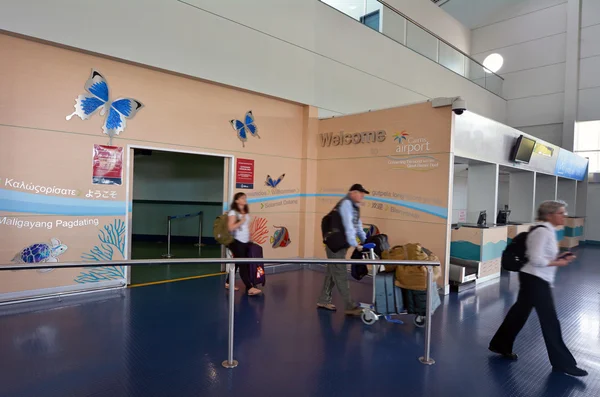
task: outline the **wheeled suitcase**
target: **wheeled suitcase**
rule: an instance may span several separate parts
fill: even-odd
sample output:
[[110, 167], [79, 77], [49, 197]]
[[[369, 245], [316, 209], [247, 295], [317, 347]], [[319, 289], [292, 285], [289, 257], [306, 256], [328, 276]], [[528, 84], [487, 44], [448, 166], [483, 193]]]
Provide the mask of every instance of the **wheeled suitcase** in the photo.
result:
[[404, 308], [402, 290], [394, 285], [394, 275], [393, 271], [388, 273], [378, 273], [375, 278], [375, 310], [381, 315], [398, 314], [403, 312]]
[[[414, 314], [422, 317], [426, 315], [426, 305], [427, 295], [426, 291], [412, 290], [406, 289], [402, 289], [403, 293], [404, 302], [406, 302], [406, 307], [408, 314]], [[431, 299], [431, 310], [433, 314], [437, 308], [441, 305], [441, 300], [438, 293], [435, 283], [430, 289]]]

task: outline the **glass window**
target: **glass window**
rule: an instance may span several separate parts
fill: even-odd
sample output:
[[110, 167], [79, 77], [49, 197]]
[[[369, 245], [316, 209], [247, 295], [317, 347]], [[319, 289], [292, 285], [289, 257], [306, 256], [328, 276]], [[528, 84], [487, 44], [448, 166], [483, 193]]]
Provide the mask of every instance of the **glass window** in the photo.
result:
[[589, 158], [589, 173], [595, 173], [600, 172], [600, 121], [591, 121], [587, 122], [578, 122], [574, 138], [574, 152], [581, 156]]

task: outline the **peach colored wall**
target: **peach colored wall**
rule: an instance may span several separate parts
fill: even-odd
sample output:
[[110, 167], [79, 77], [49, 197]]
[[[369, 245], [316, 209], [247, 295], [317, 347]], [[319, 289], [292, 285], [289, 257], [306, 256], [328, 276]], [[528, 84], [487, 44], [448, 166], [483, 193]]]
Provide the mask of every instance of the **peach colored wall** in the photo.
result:
[[[316, 184], [308, 175], [315, 170], [314, 160], [308, 161], [303, 146], [316, 135], [317, 122], [314, 110], [304, 106], [251, 93], [169, 74], [6, 35], [0, 35], [0, 71], [2, 89], [0, 93], [0, 199], [0, 222], [3, 218], [52, 222], [52, 229], [37, 227], [30, 229], [1, 223], [0, 264], [8, 264], [20, 250], [34, 243], [48, 243], [56, 237], [69, 248], [58, 258], [61, 263], [78, 261], [95, 246], [100, 246], [98, 234], [107, 225], [128, 221], [126, 195], [128, 181], [124, 170], [122, 186], [101, 186], [91, 184], [93, 144], [108, 144], [108, 137], [102, 133], [103, 118], [97, 113], [85, 121], [74, 116], [69, 122], [64, 118], [73, 112], [76, 96], [85, 93], [84, 85], [93, 67], [107, 79], [112, 99], [126, 96], [140, 101], [145, 105], [128, 123], [123, 133], [113, 141], [113, 145], [124, 147], [124, 161], [128, 160], [127, 145], [148, 146], [161, 149], [232, 155], [255, 160], [254, 190], [247, 190], [253, 215], [266, 219], [266, 241], [263, 245], [265, 257], [296, 257], [304, 253], [302, 225], [314, 223], [312, 214], [307, 224], [303, 211], [315, 204], [300, 197], [301, 188]], [[82, 268], [41, 273], [34, 271], [4, 272], [0, 278], [0, 293], [73, 285]], [[229, 122], [234, 118], [242, 120], [248, 110], [253, 111], [261, 138], [249, 137], [244, 148]], [[289, 229], [291, 244], [284, 248], [272, 248], [269, 239], [275, 233], [276, 225]], [[56, 227], [57, 220], [81, 220], [98, 219], [98, 224], [67, 228]], [[285, 178], [275, 191], [264, 184], [268, 174], [275, 178], [284, 173]], [[114, 198], [86, 198], [90, 190], [115, 191]], [[43, 194], [35, 190], [37, 185], [65, 189], [66, 194]], [[101, 204], [112, 208], [108, 216], [98, 216]], [[119, 249], [113, 249], [112, 259], [123, 259]], [[67, 214], [75, 208], [83, 208], [80, 215]], [[108, 278], [119, 279], [118, 270]], [[48, 203], [39, 214], [41, 203]], [[24, 204], [23, 199], [30, 200], [33, 204]]]
[[[353, 183], [362, 183], [372, 193], [366, 199], [361, 211], [363, 222], [376, 225], [381, 232], [387, 234], [391, 244], [420, 243], [435, 253], [443, 263], [446, 259], [448, 226], [448, 206], [451, 154], [451, 136], [452, 114], [449, 108], [434, 109], [429, 102], [403, 107], [320, 120], [319, 134], [349, 134], [385, 130], [387, 136], [383, 142], [349, 143], [350, 138], [342, 145], [324, 145], [318, 141], [318, 177], [316, 213], [318, 219], [328, 212]], [[319, 230], [315, 235], [315, 245], [319, 256], [324, 257]], [[446, 284], [446, 280], [438, 280], [442, 284]]]

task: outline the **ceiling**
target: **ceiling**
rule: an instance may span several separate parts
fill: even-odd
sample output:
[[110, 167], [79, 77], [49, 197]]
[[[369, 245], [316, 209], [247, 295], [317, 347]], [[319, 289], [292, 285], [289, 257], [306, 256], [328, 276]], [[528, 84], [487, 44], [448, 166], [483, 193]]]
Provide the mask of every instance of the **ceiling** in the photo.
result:
[[457, 20], [470, 29], [476, 28], [486, 24], [492, 17], [495, 14], [503, 9], [510, 7], [516, 4], [524, 2], [526, 0], [431, 0], [436, 4]]

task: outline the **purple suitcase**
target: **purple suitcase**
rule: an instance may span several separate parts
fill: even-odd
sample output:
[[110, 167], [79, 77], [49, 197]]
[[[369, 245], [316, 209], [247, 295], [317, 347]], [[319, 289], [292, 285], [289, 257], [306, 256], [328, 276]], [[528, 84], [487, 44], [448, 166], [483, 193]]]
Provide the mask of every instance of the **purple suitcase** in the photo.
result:
[[[266, 282], [266, 276], [264, 266], [263, 264], [254, 264], [249, 264], [251, 281], [254, 286], [262, 285], [264, 286]], [[248, 258], [263, 258], [263, 251], [261, 246], [257, 244], [251, 243], [248, 249]]]

